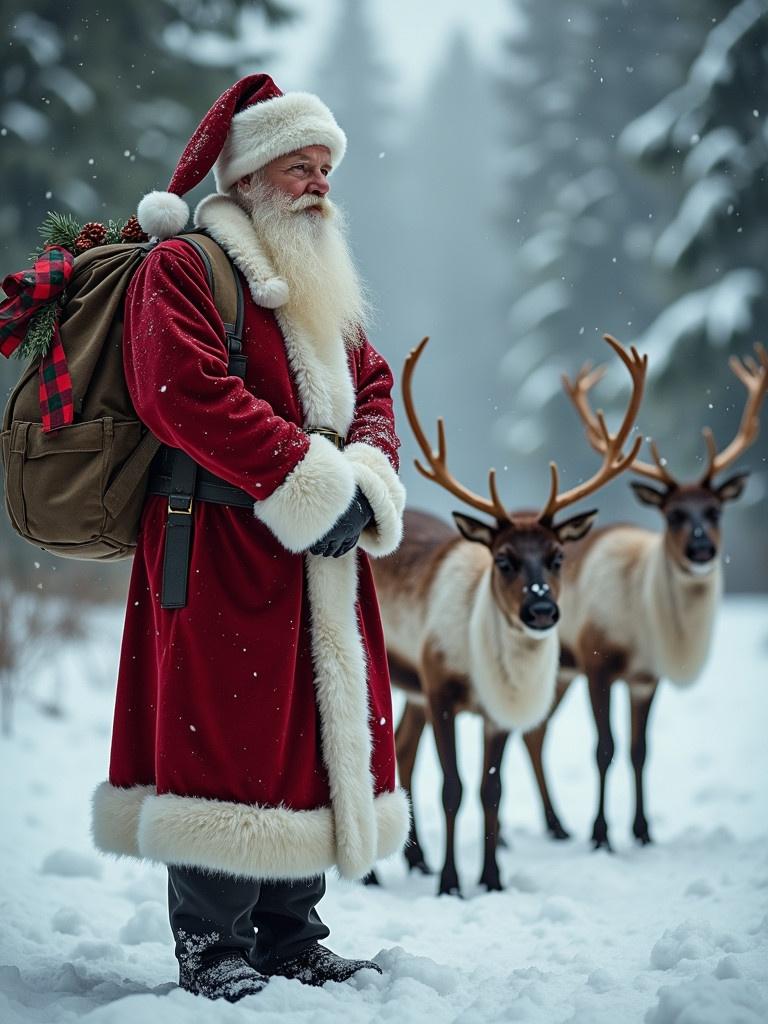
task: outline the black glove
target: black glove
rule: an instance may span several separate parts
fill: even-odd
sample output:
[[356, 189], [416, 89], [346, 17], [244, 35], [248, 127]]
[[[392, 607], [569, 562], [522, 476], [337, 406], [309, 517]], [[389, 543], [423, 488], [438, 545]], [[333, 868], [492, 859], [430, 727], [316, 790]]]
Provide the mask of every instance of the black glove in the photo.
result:
[[310, 548], [311, 553], [317, 555], [339, 557], [347, 553], [358, 542], [360, 535], [373, 519], [373, 512], [369, 502], [362, 490], [358, 487], [350, 505], [328, 532]]

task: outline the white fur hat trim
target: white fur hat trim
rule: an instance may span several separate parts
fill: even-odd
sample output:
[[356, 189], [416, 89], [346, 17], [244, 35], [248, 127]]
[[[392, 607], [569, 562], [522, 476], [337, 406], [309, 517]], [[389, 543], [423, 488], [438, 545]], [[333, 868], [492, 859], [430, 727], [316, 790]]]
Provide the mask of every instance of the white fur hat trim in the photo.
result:
[[315, 95], [303, 92], [291, 92], [247, 107], [234, 116], [227, 138], [220, 154], [214, 165], [214, 174], [218, 191], [223, 194], [242, 177], [255, 171], [277, 158], [306, 146], [323, 145], [330, 150], [332, 166], [339, 166], [346, 150], [346, 137], [328, 107]]

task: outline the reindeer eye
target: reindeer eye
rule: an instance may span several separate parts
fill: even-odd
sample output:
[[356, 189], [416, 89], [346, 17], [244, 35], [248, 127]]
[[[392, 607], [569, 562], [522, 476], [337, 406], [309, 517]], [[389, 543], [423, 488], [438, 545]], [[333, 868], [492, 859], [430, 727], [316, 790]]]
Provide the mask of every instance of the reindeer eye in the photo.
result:
[[519, 563], [508, 555], [504, 554], [500, 554], [494, 557], [495, 564], [501, 573], [506, 576], [514, 576], [519, 570]]
[[705, 509], [704, 514], [704, 518], [708, 521], [713, 524], [719, 523], [721, 516], [721, 509], [716, 506], [712, 506]]
[[669, 525], [672, 529], [678, 529], [684, 525], [688, 518], [686, 513], [681, 508], [674, 508], [668, 512], [666, 517]]
[[563, 553], [558, 551], [553, 553], [548, 560], [548, 568], [553, 572], [559, 572], [562, 567], [564, 559]]

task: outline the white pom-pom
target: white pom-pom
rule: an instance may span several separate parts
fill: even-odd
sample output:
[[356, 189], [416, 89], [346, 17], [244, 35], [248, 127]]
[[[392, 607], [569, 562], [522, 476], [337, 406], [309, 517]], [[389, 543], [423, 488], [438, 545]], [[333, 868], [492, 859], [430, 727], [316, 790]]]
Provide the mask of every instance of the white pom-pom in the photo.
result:
[[171, 237], [184, 229], [189, 219], [189, 209], [187, 204], [178, 194], [162, 191], [153, 191], [144, 196], [138, 205], [137, 212], [137, 218], [142, 229], [148, 235], [162, 239]]
[[288, 301], [289, 295], [288, 285], [285, 279], [279, 276], [275, 276], [263, 281], [256, 281], [251, 283], [251, 293], [257, 304], [272, 309], [281, 307]]

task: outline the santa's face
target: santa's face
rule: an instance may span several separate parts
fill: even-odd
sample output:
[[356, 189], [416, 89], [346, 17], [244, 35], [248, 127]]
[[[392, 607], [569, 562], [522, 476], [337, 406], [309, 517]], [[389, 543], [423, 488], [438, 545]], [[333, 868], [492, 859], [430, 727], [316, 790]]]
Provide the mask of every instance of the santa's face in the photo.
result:
[[[330, 161], [330, 151], [326, 146], [312, 145], [275, 159], [265, 166], [262, 171], [262, 181], [294, 198], [315, 196], [321, 199], [329, 193], [330, 187], [327, 177], [332, 168]], [[302, 209], [309, 215], [318, 215], [321, 211], [319, 206], [309, 204]]]

